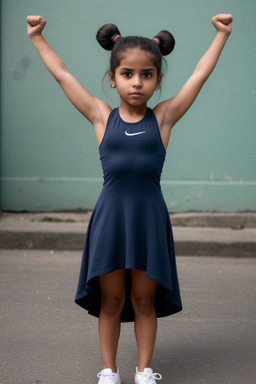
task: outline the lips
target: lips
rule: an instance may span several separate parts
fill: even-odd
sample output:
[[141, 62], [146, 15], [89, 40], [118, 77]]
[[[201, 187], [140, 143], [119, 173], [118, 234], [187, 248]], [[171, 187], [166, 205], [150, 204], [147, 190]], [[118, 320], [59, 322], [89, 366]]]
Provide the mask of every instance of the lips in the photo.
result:
[[130, 96], [139, 97], [139, 96], [143, 96], [143, 94], [139, 92], [134, 92], [130, 94]]

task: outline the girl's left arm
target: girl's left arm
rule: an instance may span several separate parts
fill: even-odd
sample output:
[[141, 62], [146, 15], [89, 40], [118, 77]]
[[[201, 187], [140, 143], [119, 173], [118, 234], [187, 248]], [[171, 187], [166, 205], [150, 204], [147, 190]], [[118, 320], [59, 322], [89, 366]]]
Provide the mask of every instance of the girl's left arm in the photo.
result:
[[188, 110], [195, 100], [203, 85], [210, 75], [215, 67], [226, 42], [231, 32], [232, 26], [232, 15], [228, 14], [220, 14], [212, 18], [212, 22], [217, 31], [217, 34], [208, 50], [199, 61], [193, 73], [178, 93], [172, 98], [161, 103], [156, 107], [155, 111], [158, 116], [163, 116], [160, 119], [162, 128], [168, 128], [169, 131], [174, 125]]

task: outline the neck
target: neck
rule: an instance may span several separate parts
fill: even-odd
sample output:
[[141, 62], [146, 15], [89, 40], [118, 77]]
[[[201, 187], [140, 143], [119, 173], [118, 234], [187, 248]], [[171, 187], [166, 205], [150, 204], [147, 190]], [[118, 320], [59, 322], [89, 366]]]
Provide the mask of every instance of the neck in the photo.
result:
[[119, 107], [119, 112], [120, 116], [125, 118], [129, 120], [136, 120], [136, 121], [145, 116], [147, 108], [147, 105], [137, 106], [124, 105], [122, 102]]

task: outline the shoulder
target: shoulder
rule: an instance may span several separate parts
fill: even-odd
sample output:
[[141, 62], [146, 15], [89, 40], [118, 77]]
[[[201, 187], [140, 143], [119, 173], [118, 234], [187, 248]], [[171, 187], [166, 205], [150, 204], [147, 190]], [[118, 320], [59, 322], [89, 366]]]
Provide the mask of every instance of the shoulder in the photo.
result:
[[159, 127], [160, 131], [164, 129], [165, 131], [166, 129], [171, 131], [172, 127], [170, 115], [170, 107], [169, 109], [170, 104], [170, 100], [165, 100], [153, 108], [153, 111], [155, 115], [158, 122]]
[[105, 133], [106, 127], [110, 116], [112, 112], [112, 109], [108, 104], [101, 100], [95, 98], [95, 102], [97, 105], [97, 109], [96, 107], [97, 112], [95, 115], [94, 121], [92, 123], [94, 127], [95, 131], [96, 139], [98, 143], [99, 146]]
[[159, 130], [159, 132], [166, 151], [168, 146], [168, 145], [172, 128], [173, 127], [169, 113], [168, 107], [169, 99], [168, 101], [164, 101], [158, 104], [153, 110], [154, 113], [158, 124]]
[[95, 126], [101, 125], [106, 126], [110, 113], [111, 115], [112, 109], [108, 104], [101, 100], [100, 99], [94, 98], [96, 107], [95, 110], [96, 110], [93, 122], [92, 122], [95, 128], [97, 127]]

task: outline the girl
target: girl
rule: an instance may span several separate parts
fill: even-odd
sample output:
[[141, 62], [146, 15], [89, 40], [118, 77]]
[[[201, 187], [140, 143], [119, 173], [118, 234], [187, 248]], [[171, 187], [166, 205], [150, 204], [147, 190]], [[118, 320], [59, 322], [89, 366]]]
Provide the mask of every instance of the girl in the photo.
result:
[[212, 22], [217, 31], [216, 36], [208, 50], [198, 63], [192, 75], [178, 93], [173, 97], [160, 103], [152, 110], [147, 107], [147, 102], [161, 85], [162, 75], [161, 69], [162, 55], [167, 55], [172, 51], [175, 42], [173, 37], [168, 31], [162, 31], [152, 39], [137, 37], [122, 37], [116, 26], [111, 24], [103, 26], [97, 33], [97, 39], [103, 48], [112, 50], [110, 64], [109, 77], [111, 87], [116, 88], [120, 96], [120, 107], [113, 110], [106, 103], [90, 95], [68, 71], [63, 62], [50, 47], [42, 35], [47, 20], [40, 16], [27, 16], [28, 34], [49, 71], [59, 83], [66, 95], [78, 110], [91, 122], [94, 127], [104, 174], [104, 185], [91, 217], [87, 232], [78, 286], [75, 301], [93, 315], [99, 317], [99, 335], [104, 367], [98, 375], [99, 384], [120, 384], [121, 380], [116, 363], [116, 358], [121, 322], [134, 321], [135, 333], [138, 352], [138, 364], [135, 374], [135, 384], [154, 384], [161, 379], [161, 375], [153, 372], [150, 366], [157, 330], [157, 318], [175, 313], [182, 309], [176, 268], [173, 240], [170, 219], [160, 188], [160, 177], [172, 127], [188, 110], [217, 63], [222, 50], [231, 32], [232, 16], [221, 14], [212, 18]]

